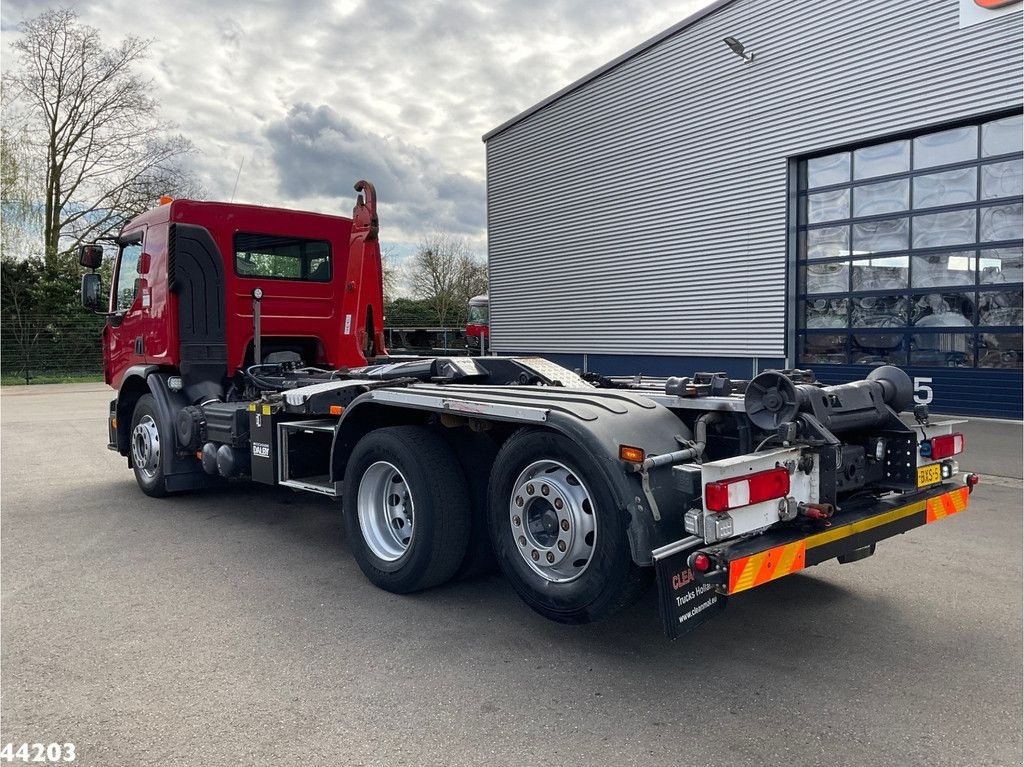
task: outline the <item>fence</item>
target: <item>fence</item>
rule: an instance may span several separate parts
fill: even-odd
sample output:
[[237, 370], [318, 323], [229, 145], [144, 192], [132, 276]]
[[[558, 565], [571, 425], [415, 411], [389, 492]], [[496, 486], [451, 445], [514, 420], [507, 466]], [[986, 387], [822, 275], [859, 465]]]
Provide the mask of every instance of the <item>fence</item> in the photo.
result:
[[79, 316], [42, 315], [4, 316], [0, 321], [0, 372], [5, 382], [21, 381], [27, 383], [37, 378], [102, 374], [102, 319], [84, 314]]
[[[52, 378], [102, 374], [102, 338], [103, 319], [83, 313], [79, 316], [33, 315], [18, 317], [5, 316], [0, 321], [0, 373], [5, 383], [21, 382], [28, 383], [35, 379], [47, 380]], [[460, 355], [468, 354], [464, 329], [419, 325], [392, 326], [388, 323], [384, 329], [386, 343], [390, 354], [427, 355], [431, 354]]]
[[384, 329], [385, 341], [390, 354], [413, 354], [418, 355], [441, 354], [449, 356], [469, 355], [464, 328], [428, 327], [424, 326], [390, 327], [386, 325]]

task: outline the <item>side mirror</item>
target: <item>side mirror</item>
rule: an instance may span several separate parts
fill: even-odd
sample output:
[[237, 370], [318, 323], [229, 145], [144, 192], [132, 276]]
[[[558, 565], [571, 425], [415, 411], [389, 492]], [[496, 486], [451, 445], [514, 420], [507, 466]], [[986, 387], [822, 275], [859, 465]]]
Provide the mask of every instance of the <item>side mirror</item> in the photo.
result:
[[79, 246], [79, 262], [81, 266], [90, 269], [98, 269], [101, 265], [103, 257], [103, 246], [96, 244], [87, 244]]
[[81, 299], [82, 305], [86, 310], [97, 311], [101, 308], [102, 294], [100, 275], [95, 273], [89, 273], [82, 276], [81, 283]]

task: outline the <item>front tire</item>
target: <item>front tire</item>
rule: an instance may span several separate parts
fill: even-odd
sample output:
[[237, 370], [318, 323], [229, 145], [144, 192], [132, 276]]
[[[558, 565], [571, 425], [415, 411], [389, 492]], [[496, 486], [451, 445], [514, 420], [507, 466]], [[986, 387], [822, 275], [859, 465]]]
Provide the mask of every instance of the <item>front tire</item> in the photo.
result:
[[626, 514], [616, 504], [611, 490], [592, 458], [570, 439], [554, 432], [524, 430], [512, 436], [499, 451], [491, 477], [489, 497], [489, 527], [500, 566], [518, 594], [531, 608], [547, 618], [563, 623], [585, 623], [603, 618], [634, 602], [649, 581], [649, 571], [633, 564], [626, 533], [628, 525]]
[[144, 394], [138, 400], [133, 411], [130, 436], [129, 457], [138, 485], [145, 494], [152, 497], [165, 497], [169, 493], [163, 468], [162, 451], [174, 449], [172, 436], [161, 429], [154, 397], [150, 394]]
[[429, 428], [418, 426], [400, 426], [381, 429], [368, 434], [357, 443], [346, 467], [343, 496], [345, 524], [353, 555], [366, 577], [378, 587], [394, 593], [409, 593], [441, 584], [451, 579], [459, 568], [466, 551], [470, 528], [470, 504], [462, 470], [452, 448], [443, 438]]

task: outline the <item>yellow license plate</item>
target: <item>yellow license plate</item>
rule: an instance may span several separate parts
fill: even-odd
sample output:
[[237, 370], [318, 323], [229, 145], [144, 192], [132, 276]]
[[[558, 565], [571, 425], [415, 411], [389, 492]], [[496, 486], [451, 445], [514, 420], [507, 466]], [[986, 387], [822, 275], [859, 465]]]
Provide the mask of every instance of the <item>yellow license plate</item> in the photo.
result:
[[932, 464], [917, 468], [917, 486], [920, 488], [940, 482], [942, 478], [941, 473], [941, 464]]

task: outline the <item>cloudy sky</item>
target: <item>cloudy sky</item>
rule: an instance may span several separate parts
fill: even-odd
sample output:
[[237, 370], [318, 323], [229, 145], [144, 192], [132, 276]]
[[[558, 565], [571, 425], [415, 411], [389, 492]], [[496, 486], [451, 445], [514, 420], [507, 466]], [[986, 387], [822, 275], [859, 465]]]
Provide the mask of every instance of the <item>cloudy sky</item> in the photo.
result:
[[[366, 178], [376, 183], [381, 204], [382, 238], [399, 256], [409, 252], [424, 234], [440, 228], [466, 237], [480, 254], [486, 251], [484, 133], [706, 4], [708, 0], [298, 0], [275, 2], [268, 0], [175, 0], [171, 2], [105, 0], [65, 2], [114, 44], [130, 33], [154, 39], [143, 72], [152, 78], [165, 120], [193, 141], [199, 151], [192, 162], [210, 199], [229, 199], [241, 166], [235, 201], [346, 213], [352, 208], [354, 180]], [[1, 10], [4, 65], [19, 22], [55, 5], [34, 0], [4, 0]]]

